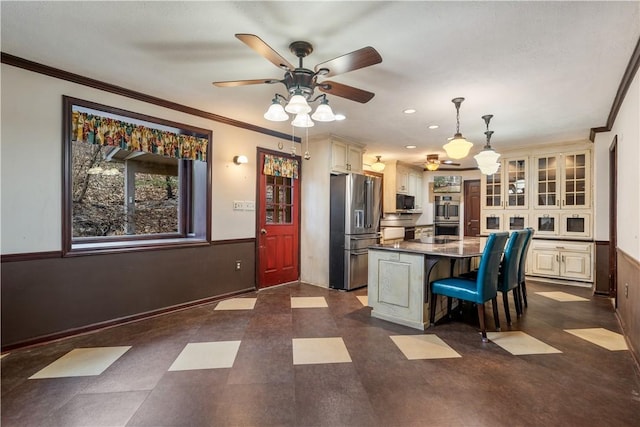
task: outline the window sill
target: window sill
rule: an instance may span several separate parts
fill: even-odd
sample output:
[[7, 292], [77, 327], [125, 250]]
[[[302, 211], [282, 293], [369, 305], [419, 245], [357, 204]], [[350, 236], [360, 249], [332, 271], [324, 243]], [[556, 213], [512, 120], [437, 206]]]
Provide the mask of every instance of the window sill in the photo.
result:
[[101, 254], [122, 253], [126, 252], [174, 249], [190, 247], [209, 246], [210, 242], [201, 238], [175, 238], [173, 239], [156, 239], [132, 241], [127, 241], [92, 243], [73, 243], [71, 249], [64, 254], [65, 257]]

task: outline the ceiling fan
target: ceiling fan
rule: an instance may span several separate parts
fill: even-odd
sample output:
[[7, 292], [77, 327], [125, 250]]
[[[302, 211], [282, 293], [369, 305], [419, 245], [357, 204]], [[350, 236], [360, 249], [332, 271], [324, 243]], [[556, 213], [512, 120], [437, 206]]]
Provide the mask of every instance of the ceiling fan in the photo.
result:
[[452, 160], [445, 160], [439, 161], [439, 154], [428, 154], [426, 163], [424, 165], [427, 170], [432, 171], [438, 170], [441, 165], [460, 166], [460, 163], [453, 162]]
[[[313, 70], [303, 67], [303, 59], [313, 52], [313, 46], [307, 41], [294, 41], [289, 46], [290, 51], [300, 60], [297, 68], [289, 62], [257, 36], [252, 34], [235, 34], [238, 39], [257, 52], [279, 68], [285, 71], [283, 79], [260, 79], [212, 82], [216, 87], [231, 87], [256, 84], [268, 84], [283, 83], [288, 90], [289, 100], [278, 93], [272, 102], [279, 103], [278, 97], [290, 101], [296, 95], [301, 95], [306, 101], [311, 102], [323, 97], [323, 104], [327, 104], [326, 95], [321, 95], [311, 100], [316, 88], [322, 92], [362, 103], [366, 103], [374, 97], [374, 93], [343, 84], [326, 80], [318, 82], [319, 75], [325, 78], [352, 71], [380, 63], [382, 59], [378, 52], [372, 47], [365, 47], [318, 64]], [[297, 113], [286, 109], [288, 112]], [[311, 111], [309, 106], [307, 112]]]

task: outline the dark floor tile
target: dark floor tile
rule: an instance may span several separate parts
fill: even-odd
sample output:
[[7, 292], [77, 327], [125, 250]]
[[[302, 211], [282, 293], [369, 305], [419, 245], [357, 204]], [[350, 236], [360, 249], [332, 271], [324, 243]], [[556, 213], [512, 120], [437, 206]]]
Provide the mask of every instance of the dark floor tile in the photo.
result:
[[293, 337], [298, 338], [332, 337], [339, 336], [340, 332], [330, 312], [325, 308], [297, 308], [292, 310], [292, 325]]
[[285, 338], [292, 338], [292, 317], [291, 310], [287, 313], [282, 313], [278, 312], [274, 314], [266, 313], [255, 313], [254, 315], [245, 329], [245, 333], [243, 339]]
[[142, 403], [148, 397], [149, 391], [139, 391], [137, 392], [105, 393], [91, 394], [79, 394], [75, 396], [63, 406], [52, 414], [51, 419], [53, 425], [72, 427], [72, 426], [83, 427], [89, 426], [94, 427], [106, 427], [125, 426], [131, 417]]
[[295, 393], [292, 384], [288, 387], [284, 387], [280, 384], [237, 384], [229, 385], [225, 388], [223, 400], [217, 408], [216, 417], [216, 425], [228, 426], [300, 426], [296, 421], [295, 406]]
[[292, 342], [290, 338], [268, 338], [246, 339], [241, 342], [234, 364], [229, 373], [228, 384], [282, 384], [282, 387], [293, 389], [294, 373], [292, 359]]

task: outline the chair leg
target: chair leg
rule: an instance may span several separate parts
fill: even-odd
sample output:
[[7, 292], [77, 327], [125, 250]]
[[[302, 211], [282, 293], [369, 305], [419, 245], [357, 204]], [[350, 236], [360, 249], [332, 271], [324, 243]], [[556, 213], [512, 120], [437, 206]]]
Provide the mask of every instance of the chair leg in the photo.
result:
[[452, 297], [447, 297], [447, 315], [448, 319], [451, 319], [452, 303]]
[[430, 325], [434, 327], [435, 322], [436, 302], [437, 299], [436, 294], [431, 293], [430, 298], [431, 298], [430, 305]]
[[520, 300], [520, 295], [519, 286], [516, 286], [513, 290], [513, 295], [515, 307], [517, 315], [517, 317], [521, 317], [522, 315], [522, 308]]
[[525, 280], [523, 280], [520, 284], [522, 296], [524, 301], [524, 306], [525, 308], [528, 307], [527, 297], [526, 284]]
[[508, 292], [502, 292], [504, 309], [505, 309], [505, 313], [507, 322], [508, 325], [512, 325], [512, 324], [509, 307], [508, 298]]
[[501, 331], [499, 320], [498, 306], [497, 299], [498, 298], [493, 298], [492, 301], [492, 305], [495, 325], [498, 332]]
[[488, 338], [487, 338], [485, 322], [484, 313], [484, 303], [478, 303], [477, 306], [479, 322], [482, 336], [482, 342], [488, 342]]

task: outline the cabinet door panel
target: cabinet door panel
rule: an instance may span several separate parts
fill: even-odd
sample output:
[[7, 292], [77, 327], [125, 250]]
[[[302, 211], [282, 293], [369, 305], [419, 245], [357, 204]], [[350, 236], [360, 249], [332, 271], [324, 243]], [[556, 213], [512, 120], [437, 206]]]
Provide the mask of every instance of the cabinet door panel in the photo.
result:
[[531, 268], [533, 274], [558, 276], [559, 272], [559, 255], [558, 251], [532, 250], [531, 253], [533, 262]]
[[591, 280], [591, 265], [590, 254], [566, 252], [561, 252], [561, 269], [560, 273], [563, 277], [568, 278], [582, 279]]
[[505, 161], [505, 183], [506, 187], [505, 200], [507, 208], [515, 208], [524, 209], [528, 207], [528, 195], [529, 189], [528, 185], [527, 158], [521, 159], [513, 159]]

